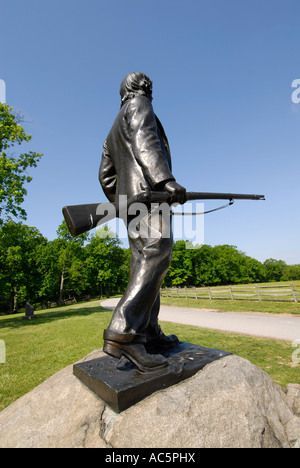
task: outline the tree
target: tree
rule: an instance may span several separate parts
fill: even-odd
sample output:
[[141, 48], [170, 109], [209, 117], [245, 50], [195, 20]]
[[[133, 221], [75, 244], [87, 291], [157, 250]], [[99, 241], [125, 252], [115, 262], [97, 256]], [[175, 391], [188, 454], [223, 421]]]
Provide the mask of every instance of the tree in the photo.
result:
[[26, 172], [28, 168], [36, 167], [38, 162], [43, 154], [30, 151], [27, 153], [23, 153], [16, 157], [9, 151], [16, 145], [20, 145], [24, 142], [30, 142], [32, 136], [26, 134], [24, 129], [20, 124], [22, 117], [13, 113], [13, 109], [7, 105], [0, 103], [0, 227], [5, 221], [9, 220], [11, 215], [18, 218], [25, 220], [27, 216], [25, 211], [21, 206], [27, 193], [25, 185], [33, 179]]
[[262, 263], [255, 259], [248, 256], [243, 255], [243, 257], [240, 268], [240, 278], [239, 283], [250, 283], [261, 282], [265, 281], [265, 271]]
[[183, 241], [179, 241], [174, 244], [172, 263], [166, 277], [164, 284], [168, 286], [183, 285], [190, 286], [221, 285], [238, 283], [259, 282], [264, 280], [264, 270], [263, 266], [260, 262], [245, 255], [234, 246], [226, 245], [221, 245], [213, 247], [208, 245], [204, 245], [199, 248], [190, 249], [188, 243]]
[[282, 278], [282, 280], [292, 281], [296, 280], [300, 280], [300, 264], [296, 265], [287, 265], [285, 271], [284, 275]]
[[61, 306], [66, 292], [77, 298], [87, 295], [94, 297], [104, 291], [108, 295], [112, 292], [123, 292], [129, 279], [129, 251], [120, 247], [120, 241], [116, 234], [111, 233], [106, 227], [101, 229], [100, 235], [93, 235], [90, 240], [88, 234], [83, 234], [73, 239], [64, 220], [57, 230], [58, 238], [40, 247], [38, 254], [37, 264], [39, 273], [42, 279], [39, 291], [39, 297], [42, 302], [55, 301]]
[[113, 233], [104, 225], [96, 234], [92, 236], [90, 242], [86, 247], [88, 280], [90, 291], [93, 296], [100, 294], [101, 296], [105, 293], [108, 297], [113, 293], [124, 292], [129, 279], [129, 270], [130, 256], [129, 251], [120, 247], [121, 242], [117, 235]]
[[58, 260], [61, 253], [62, 247], [63, 249], [62, 242], [59, 238], [52, 241], [49, 241], [46, 245], [42, 245], [38, 247], [38, 251], [37, 266], [39, 273], [42, 279], [41, 281], [41, 285], [39, 289], [39, 298], [41, 302], [46, 303], [50, 301], [57, 301], [59, 293], [61, 273], [61, 268]]
[[86, 261], [85, 256], [85, 252], [83, 248], [84, 244], [89, 238], [89, 234], [85, 233], [80, 235], [75, 238], [72, 237], [65, 221], [63, 221], [60, 225], [57, 231], [59, 248], [58, 255], [58, 262], [60, 274], [60, 280], [58, 300], [58, 306], [62, 305], [63, 296], [65, 281], [68, 280], [68, 288], [76, 293], [80, 293], [84, 288], [83, 282], [84, 268]]
[[220, 284], [221, 280], [216, 269], [216, 252], [215, 248], [209, 245], [204, 245], [199, 249], [195, 250], [193, 254], [193, 266], [195, 274], [195, 286], [203, 286], [207, 285]]
[[245, 255], [245, 253], [238, 250], [237, 247], [229, 245], [220, 245], [213, 247], [205, 245], [202, 248], [195, 252], [195, 268], [198, 280], [198, 284], [213, 285], [217, 285], [248, 283], [257, 281], [259, 282], [264, 280], [264, 271], [263, 266], [260, 262]]
[[264, 265], [265, 271], [266, 281], [281, 281], [286, 271], [287, 265], [283, 260], [278, 260], [271, 258], [265, 261], [263, 265]]
[[170, 266], [164, 281], [164, 285], [181, 286], [187, 286], [193, 283], [193, 268], [192, 259], [194, 250], [190, 249], [187, 249], [186, 241], [180, 240], [175, 243], [173, 247], [172, 262]]
[[18, 308], [18, 304], [24, 304], [26, 301], [33, 302], [37, 299], [39, 290], [41, 286], [41, 277], [37, 267], [38, 249], [42, 246], [46, 245], [47, 241], [37, 229], [22, 224], [9, 221], [0, 228], [0, 279], [1, 301], [5, 307], [12, 313], [16, 312]]

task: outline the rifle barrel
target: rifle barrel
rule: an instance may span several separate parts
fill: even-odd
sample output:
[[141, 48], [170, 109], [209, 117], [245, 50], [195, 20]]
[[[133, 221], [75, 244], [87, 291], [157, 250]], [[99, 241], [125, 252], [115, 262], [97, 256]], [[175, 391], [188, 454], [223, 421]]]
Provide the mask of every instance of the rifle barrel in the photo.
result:
[[[247, 194], [221, 193], [205, 192], [187, 192], [187, 201], [200, 200], [206, 200], [210, 199], [211, 200], [215, 199], [224, 200], [232, 200], [236, 199], [247, 200], [265, 200], [265, 195]], [[151, 192], [150, 199], [151, 203], [161, 203], [168, 200], [171, 195], [167, 192]]]
[[245, 199], [254, 200], [265, 200], [265, 195], [247, 194], [222, 193], [200, 192], [187, 192], [187, 196], [188, 200], [195, 200], [216, 199], [229, 200], [238, 199], [247, 200]]

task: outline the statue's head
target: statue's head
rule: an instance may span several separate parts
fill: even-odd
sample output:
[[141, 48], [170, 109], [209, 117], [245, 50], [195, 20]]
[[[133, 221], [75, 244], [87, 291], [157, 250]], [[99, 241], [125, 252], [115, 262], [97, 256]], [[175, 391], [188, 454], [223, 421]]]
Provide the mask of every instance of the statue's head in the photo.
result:
[[129, 99], [133, 98], [137, 95], [143, 95], [152, 101], [152, 82], [145, 74], [138, 72], [134, 72], [136, 73], [131, 73], [127, 75], [124, 79], [121, 84], [120, 91], [122, 105]]

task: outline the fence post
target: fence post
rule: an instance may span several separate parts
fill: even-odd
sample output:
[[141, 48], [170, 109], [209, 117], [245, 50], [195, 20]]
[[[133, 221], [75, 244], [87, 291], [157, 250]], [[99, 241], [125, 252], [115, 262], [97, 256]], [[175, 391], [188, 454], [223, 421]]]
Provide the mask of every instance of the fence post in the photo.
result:
[[261, 297], [259, 292], [257, 284], [255, 284], [255, 286], [257, 294], [259, 301], [261, 301]]
[[195, 288], [195, 298], [198, 299], [197, 295], [197, 291], [195, 286], [194, 290]]
[[297, 299], [293, 284], [291, 281], [290, 285], [291, 283], [292, 294], [293, 292], [294, 302], [298, 303], [297, 302]]
[[230, 284], [229, 287], [230, 292], [231, 300], [235, 300], [234, 299], [232, 291], [232, 288]]
[[188, 298], [186, 285], [184, 288], [185, 290], [185, 297]]
[[212, 298], [212, 296], [211, 291], [209, 286], [208, 288], [208, 292], [210, 301]]

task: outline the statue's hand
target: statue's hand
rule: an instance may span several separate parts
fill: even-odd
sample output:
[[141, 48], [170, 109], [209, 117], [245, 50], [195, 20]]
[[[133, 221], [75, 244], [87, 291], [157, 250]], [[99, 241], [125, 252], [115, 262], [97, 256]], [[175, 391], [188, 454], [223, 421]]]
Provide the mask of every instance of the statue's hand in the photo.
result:
[[178, 202], [176, 203], [184, 204], [187, 200], [186, 191], [187, 190], [175, 181], [170, 181], [165, 184], [164, 189], [166, 191], [170, 193], [171, 197], [171, 202], [172, 204]]

